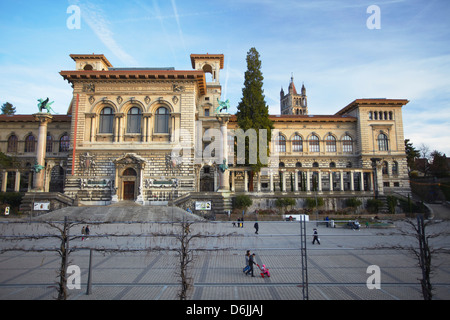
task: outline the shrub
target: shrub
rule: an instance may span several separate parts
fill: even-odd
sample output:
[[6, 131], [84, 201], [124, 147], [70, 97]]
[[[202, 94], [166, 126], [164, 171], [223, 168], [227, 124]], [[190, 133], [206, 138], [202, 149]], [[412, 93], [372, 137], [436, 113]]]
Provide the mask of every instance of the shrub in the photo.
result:
[[253, 202], [251, 198], [247, 195], [239, 195], [234, 198], [234, 202], [233, 207], [239, 209], [246, 209], [246, 208], [251, 206]]
[[288, 207], [291, 206], [295, 206], [296, 202], [295, 199], [291, 198], [278, 198], [275, 202], [275, 206], [281, 210], [279, 211], [283, 211], [283, 209]]
[[[306, 198], [305, 205], [306, 203], [306, 207], [311, 209], [317, 207], [315, 206], [320, 207], [324, 205], [324, 201], [323, 198], [319, 197], [318, 198]], [[317, 199], [317, 206], [316, 204], [316, 200]]]
[[356, 198], [348, 198], [350, 199], [346, 199], [345, 204], [348, 207], [355, 208], [359, 207], [362, 203], [362, 201]]
[[366, 207], [369, 212], [374, 213], [378, 213], [379, 209], [382, 205], [384, 203], [380, 200], [374, 199], [368, 199], [367, 202]]
[[388, 208], [390, 214], [395, 214], [395, 208], [397, 204], [397, 198], [394, 196], [387, 196], [387, 200]]

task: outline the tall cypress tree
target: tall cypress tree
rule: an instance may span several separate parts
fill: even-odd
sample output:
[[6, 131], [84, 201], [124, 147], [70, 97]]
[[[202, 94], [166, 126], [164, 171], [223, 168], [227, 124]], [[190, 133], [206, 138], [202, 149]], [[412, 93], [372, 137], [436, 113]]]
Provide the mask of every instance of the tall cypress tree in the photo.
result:
[[[266, 156], [269, 156], [269, 147], [271, 139], [271, 131], [273, 128], [273, 124], [269, 117], [269, 108], [265, 101], [263, 86], [263, 82], [264, 78], [261, 71], [261, 65], [260, 56], [258, 52], [255, 48], [251, 48], [247, 54], [247, 70], [245, 74], [244, 88], [242, 90], [243, 95], [241, 101], [238, 106], [237, 121], [239, 126], [244, 132], [251, 128], [256, 130], [258, 144], [249, 146], [248, 141], [246, 144], [246, 155], [245, 164], [252, 168], [253, 173], [260, 171], [262, 167], [267, 166], [267, 165], [261, 162], [261, 156], [265, 156], [259, 154], [260, 150], [259, 145], [259, 137], [260, 133], [259, 129], [267, 129], [267, 152]], [[257, 163], [253, 164], [249, 163], [249, 148], [253, 152], [257, 152]]]

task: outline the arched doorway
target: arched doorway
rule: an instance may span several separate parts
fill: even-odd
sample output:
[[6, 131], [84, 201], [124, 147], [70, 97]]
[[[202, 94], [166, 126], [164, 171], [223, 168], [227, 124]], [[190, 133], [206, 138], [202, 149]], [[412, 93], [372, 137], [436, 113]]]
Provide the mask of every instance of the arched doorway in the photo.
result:
[[123, 200], [130, 200], [134, 201], [136, 197], [136, 188], [137, 172], [132, 168], [128, 168], [126, 169], [125, 169], [122, 175], [123, 186], [122, 191], [123, 189]]

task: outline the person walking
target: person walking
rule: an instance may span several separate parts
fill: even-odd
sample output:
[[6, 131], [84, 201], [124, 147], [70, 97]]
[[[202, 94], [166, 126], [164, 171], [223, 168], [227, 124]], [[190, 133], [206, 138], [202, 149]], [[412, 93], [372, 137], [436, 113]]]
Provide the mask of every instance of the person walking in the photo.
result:
[[316, 240], [320, 246], [320, 240], [318, 236], [318, 233], [316, 228], [314, 228], [313, 231], [313, 239], [312, 244], [315, 244]]
[[246, 275], [250, 274], [251, 272], [251, 276], [254, 277], [253, 269], [253, 265], [256, 264], [255, 259], [255, 253], [253, 253], [253, 254], [249, 256], [249, 269], [246, 273]]
[[87, 224], [85, 230], [86, 240], [87, 240], [90, 233], [90, 230], [88, 225]]
[[249, 264], [250, 250], [247, 250], [246, 254], [245, 255], [245, 266], [243, 270], [244, 274], [245, 273], [250, 269]]
[[82, 239], [80, 240], [84, 241], [85, 236], [86, 232], [86, 230], [85, 226], [83, 226], [81, 231], [82, 235]]
[[258, 234], [259, 226], [258, 222], [256, 221], [254, 225], [255, 231], [256, 229], [255, 234]]

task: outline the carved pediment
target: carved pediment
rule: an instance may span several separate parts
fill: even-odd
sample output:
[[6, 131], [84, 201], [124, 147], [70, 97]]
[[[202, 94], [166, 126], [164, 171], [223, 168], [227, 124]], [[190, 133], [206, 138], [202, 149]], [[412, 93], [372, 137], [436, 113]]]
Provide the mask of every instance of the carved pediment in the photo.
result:
[[116, 166], [119, 165], [125, 165], [136, 164], [142, 167], [144, 167], [146, 162], [146, 160], [136, 154], [132, 153], [128, 153], [123, 156], [119, 158], [114, 160], [113, 162]]

